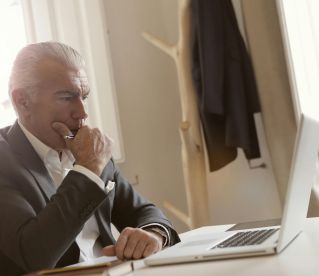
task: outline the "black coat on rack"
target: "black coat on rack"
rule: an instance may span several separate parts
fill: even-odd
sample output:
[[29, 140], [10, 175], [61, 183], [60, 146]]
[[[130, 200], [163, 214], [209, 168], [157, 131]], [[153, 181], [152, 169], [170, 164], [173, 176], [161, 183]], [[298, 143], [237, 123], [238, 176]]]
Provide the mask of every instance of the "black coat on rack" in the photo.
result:
[[243, 149], [248, 160], [260, 157], [258, 142], [253, 114], [260, 111], [260, 108], [255, 79], [252, 65], [238, 27], [236, 17], [230, 0], [192, 0], [191, 4], [192, 12], [192, 60], [193, 64], [192, 73], [199, 100], [199, 107], [209, 160], [210, 170], [214, 171], [219, 169], [231, 162], [237, 157], [237, 147]]

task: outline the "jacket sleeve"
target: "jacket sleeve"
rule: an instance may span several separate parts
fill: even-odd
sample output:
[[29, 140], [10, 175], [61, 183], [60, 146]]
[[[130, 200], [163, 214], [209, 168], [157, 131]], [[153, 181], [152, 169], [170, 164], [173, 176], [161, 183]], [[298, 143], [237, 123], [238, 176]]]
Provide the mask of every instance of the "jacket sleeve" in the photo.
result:
[[40, 192], [35, 183], [30, 183], [24, 178], [16, 175], [13, 178], [11, 169], [10, 177], [6, 177], [6, 172], [1, 171], [0, 176], [0, 215], [1, 219], [0, 234], [0, 252], [13, 262], [25, 272], [54, 267], [63, 254], [70, 246], [86, 221], [92, 214], [99, 205], [107, 196], [103, 190], [85, 176], [73, 171], [66, 177], [57, 191], [51, 198], [47, 204], [44, 200], [39, 200], [40, 196]]
[[112, 222], [117, 228], [120, 232], [126, 227], [140, 227], [147, 224], [152, 223], [157, 223], [161, 224], [167, 228], [169, 232], [170, 236], [170, 246], [180, 241], [177, 232], [173, 229], [171, 224], [160, 209], [146, 199], [135, 190], [128, 181], [121, 173], [118, 167], [113, 162], [114, 166], [114, 170], [115, 192], [114, 202], [112, 212]]

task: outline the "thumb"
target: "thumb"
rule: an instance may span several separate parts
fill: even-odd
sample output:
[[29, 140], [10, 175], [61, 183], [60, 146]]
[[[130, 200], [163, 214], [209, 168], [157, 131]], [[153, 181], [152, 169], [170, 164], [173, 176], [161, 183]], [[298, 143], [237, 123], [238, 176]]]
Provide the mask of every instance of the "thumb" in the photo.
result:
[[102, 249], [102, 254], [106, 256], [115, 256], [116, 254], [115, 250], [115, 246], [114, 245], [110, 245], [105, 247]]
[[63, 137], [67, 135], [72, 135], [72, 133], [70, 129], [63, 123], [59, 122], [55, 122], [53, 123], [52, 124], [52, 128], [59, 134]]

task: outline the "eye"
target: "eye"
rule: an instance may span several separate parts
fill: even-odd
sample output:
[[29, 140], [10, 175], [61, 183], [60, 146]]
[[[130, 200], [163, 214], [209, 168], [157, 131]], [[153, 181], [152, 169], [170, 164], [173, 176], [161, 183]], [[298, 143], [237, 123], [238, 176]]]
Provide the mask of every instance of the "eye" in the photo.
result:
[[61, 100], [66, 101], [72, 101], [74, 98], [74, 96], [70, 95], [71, 96], [66, 96], [60, 97]]
[[88, 94], [84, 95], [83, 94], [82, 99], [83, 101], [87, 100], [89, 96]]

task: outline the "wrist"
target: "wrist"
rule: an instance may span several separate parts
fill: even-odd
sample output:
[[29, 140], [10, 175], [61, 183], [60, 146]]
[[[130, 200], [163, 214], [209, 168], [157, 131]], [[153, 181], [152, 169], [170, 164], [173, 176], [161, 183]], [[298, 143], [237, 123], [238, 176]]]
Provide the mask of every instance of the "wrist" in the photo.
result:
[[103, 170], [105, 166], [102, 165], [104, 164], [96, 164], [81, 162], [76, 162], [76, 165], [79, 165], [89, 170], [98, 176], [100, 176], [101, 175]]
[[161, 247], [164, 248], [167, 244], [168, 237], [167, 236], [166, 232], [164, 231], [160, 228], [155, 226], [150, 226], [152, 227], [147, 227], [142, 230], [144, 230], [150, 232], [160, 238], [161, 242]]

